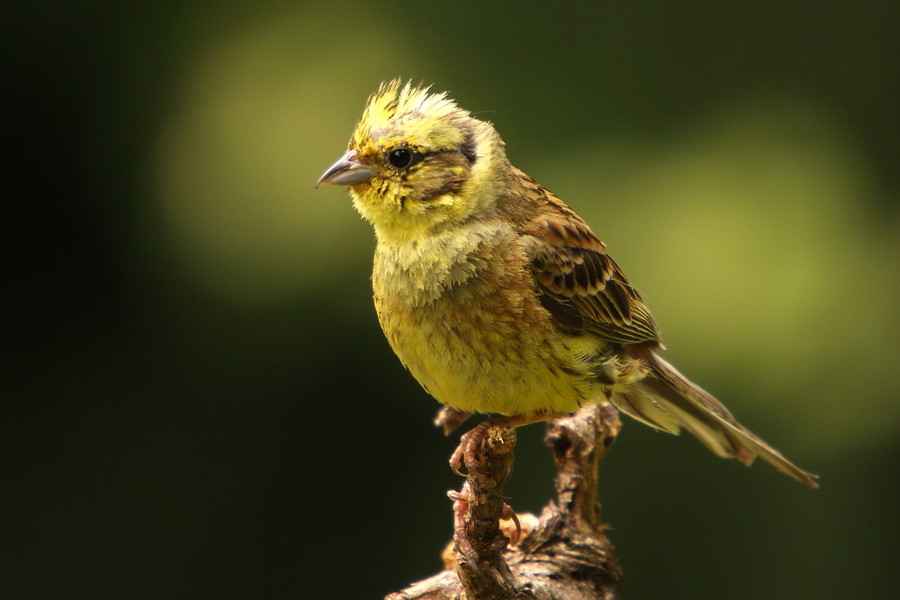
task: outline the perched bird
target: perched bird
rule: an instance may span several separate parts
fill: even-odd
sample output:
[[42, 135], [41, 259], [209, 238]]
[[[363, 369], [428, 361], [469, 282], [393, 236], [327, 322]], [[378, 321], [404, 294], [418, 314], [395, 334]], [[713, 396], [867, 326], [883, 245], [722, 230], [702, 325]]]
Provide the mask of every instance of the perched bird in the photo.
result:
[[[474, 118], [443, 93], [395, 80], [384, 83], [369, 99], [345, 153], [317, 182], [348, 186], [355, 208], [373, 225], [377, 240], [372, 278], [378, 318], [389, 343], [407, 369], [433, 397], [462, 413], [500, 413], [513, 426], [560, 416], [588, 403], [608, 399], [621, 411], [650, 426], [675, 434], [685, 427], [715, 454], [750, 464], [756, 455], [800, 482], [816, 488], [815, 476], [796, 466], [738, 422], [719, 401], [679, 373], [657, 353], [663, 349], [657, 327], [645, 303], [586, 223], [557, 197], [508, 162], [503, 141], [490, 123]], [[456, 468], [470, 456], [472, 436], [468, 433], [451, 462]], [[470, 433], [483, 435], [484, 425]]]

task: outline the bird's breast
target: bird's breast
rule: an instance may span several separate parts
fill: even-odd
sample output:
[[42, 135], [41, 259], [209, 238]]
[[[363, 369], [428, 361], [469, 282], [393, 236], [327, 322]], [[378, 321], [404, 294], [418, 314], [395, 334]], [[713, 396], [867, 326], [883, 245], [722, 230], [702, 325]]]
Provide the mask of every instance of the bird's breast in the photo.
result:
[[379, 319], [390, 345], [415, 378], [439, 401], [465, 411], [519, 414], [546, 410], [571, 411], [584, 401], [585, 392], [560, 371], [560, 341], [545, 309], [537, 299], [526, 260], [504, 230], [480, 230], [452, 240], [430, 240], [405, 248], [378, 247], [373, 274], [374, 297]]

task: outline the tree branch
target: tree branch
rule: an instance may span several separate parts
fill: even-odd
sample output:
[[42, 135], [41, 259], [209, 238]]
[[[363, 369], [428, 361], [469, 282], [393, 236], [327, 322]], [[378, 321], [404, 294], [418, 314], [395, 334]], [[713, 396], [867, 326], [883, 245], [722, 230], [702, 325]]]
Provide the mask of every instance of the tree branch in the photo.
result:
[[514, 599], [551, 600], [618, 600], [621, 570], [600, 518], [600, 504], [597, 487], [600, 464], [615, 440], [621, 427], [617, 411], [609, 404], [586, 406], [573, 415], [550, 422], [545, 441], [552, 451], [557, 468], [556, 483], [557, 500], [549, 502], [539, 517], [529, 514], [517, 515], [522, 528], [517, 546], [508, 547], [508, 538], [516, 538], [518, 526], [512, 522], [500, 523], [501, 515], [508, 512], [501, 491], [512, 470], [515, 430], [507, 426], [491, 427], [480, 445], [476, 465], [468, 465], [469, 472], [461, 491], [448, 494], [454, 499], [454, 545], [444, 553], [445, 571], [388, 596], [385, 600], [499, 600]]

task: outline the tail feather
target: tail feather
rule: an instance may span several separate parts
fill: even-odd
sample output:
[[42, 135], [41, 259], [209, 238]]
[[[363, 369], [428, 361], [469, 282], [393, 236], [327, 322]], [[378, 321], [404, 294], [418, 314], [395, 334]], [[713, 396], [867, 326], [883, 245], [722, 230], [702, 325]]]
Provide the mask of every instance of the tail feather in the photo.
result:
[[672, 366], [654, 353], [648, 352], [645, 358], [651, 369], [647, 376], [626, 392], [615, 392], [611, 400], [623, 412], [649, 425], [674, 434], [678, 434], [682, 427], [689, 431], [718, 456], [736, 459], [749, 466], [757, 455], [778, 470], [811, 487], [819, 487], [815, 480], [817, 476], [799, 468], [737, 421], [727, 409], [713, 396], [687, 379]]

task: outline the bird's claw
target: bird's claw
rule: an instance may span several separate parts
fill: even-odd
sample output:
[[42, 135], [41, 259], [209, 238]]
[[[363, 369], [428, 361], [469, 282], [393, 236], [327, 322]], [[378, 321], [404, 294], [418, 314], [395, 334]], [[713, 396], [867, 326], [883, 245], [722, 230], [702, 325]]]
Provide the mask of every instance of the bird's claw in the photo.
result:
[[[473, 468], [479, 461], [478, 452], [490, 428], [506, 423], [499, 419], [485, 421], [479, 424], [461, 436], [460, 443], [449, 459], [449, 464], [452, 471], [463, 478], [469, 475], [475, 476], [483, 487], [490, 489], [497, 487], [498, 483], [491, 478]], [[469, 473], [461, 471], [464, 465]]]
[[[477, 565], [478, 554], [468, 537], [465, 520], [465, 516], [470, 500], [469, 495], [451, 489], [447, 495], [453, 502], [454, 525], [453, 529], [455, 542], [458, 550], [472, 565]], [[515, 529], [509, 534], [508, 541], [509, 546], [516, 546], [521, 538], [522, 529], [520, 521], [514, 509], [508, 503], [503, 502], [499, 519], [512, 521]]]

